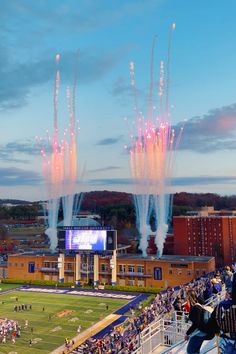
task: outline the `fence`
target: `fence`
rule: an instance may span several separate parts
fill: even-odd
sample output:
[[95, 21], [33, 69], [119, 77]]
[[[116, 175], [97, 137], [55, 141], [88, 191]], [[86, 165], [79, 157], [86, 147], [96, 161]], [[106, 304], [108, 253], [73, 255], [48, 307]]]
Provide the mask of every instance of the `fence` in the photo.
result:
[[[190, 323], [187, 323], [185, 314], [182, 312], [181, 316], [178, 311], [178, 318], [176, 312], [173, 312], [173, 320], [164, 319], [160, 319], [153, 323], [142, 331], [139, 336], [138, 345], [140, 346], [132, 354], [148, 354], [152, 352], [159, 347], [163, 346], [163, 351], [160, 352], [168, 354], [175, 348], [181, 345], [181, 343], [184, 343], [184, 337], [186, 332], [190, 325]], [[221, 293], [214, 295], [204, 304], [213, 308], [225, 297], [225, 291], [222, 291]], [[213, 348], [204, 351], [205, 354]]]
[[161, 319], [156, 322], [143, 331], [140, 335], [140, 346], [137, 350], [132, 353], [135, 354], [148, 354], [160, 346], [171, 347], [182, 340], [183, 340], [185, 334], [190, 324], [179, 321], [172, 321]]

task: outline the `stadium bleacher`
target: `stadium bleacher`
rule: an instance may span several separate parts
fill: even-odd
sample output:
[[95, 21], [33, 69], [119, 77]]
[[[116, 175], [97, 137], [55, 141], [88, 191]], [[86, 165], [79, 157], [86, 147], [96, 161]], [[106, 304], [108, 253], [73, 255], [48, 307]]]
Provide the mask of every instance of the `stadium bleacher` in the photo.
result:
[[[187, 330], [190, 325], [186, 320], [186, 315], [183, 311], [180, 317], [180, 313], [174, 310], [173, 303], [176, 297], [180, 292], [184, 293], [187, 288], [193, 288], [199, 295], [203, 292], [205, 285], [213, 276], [213, 274], [209, 274], [189, 284], [164, 291], [157, 295], [152, 304], [148, 307], [141, 309], [140, 314], [136, 316], [124, 316], [125, 312], [121, 313], [122, 317], [116, 323], [112, 323], [87, 341], [72, 351], [72, 353], [95, 354], [99, 353], [118, 354], [147, 354], [151, 353], [174, 354], [185, 354], [187, 343], [184, 339]], [[201, 354], [210, 353], [212, 354], [217, 352], [216, 345], [216, 338], [204, 342], [201, 349]], [[214, 294], [204, 303], [213, 308], [225, 297], [225, 289], [217, 294]], [[136, 305], [138, 309], [138, 301]]]

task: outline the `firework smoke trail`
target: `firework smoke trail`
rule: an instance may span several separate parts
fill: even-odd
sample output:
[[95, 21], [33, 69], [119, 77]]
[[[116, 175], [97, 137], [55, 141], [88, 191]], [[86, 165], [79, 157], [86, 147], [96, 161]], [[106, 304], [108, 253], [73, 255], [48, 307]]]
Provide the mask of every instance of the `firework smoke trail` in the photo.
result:
[[[76, 94], [77, 78], [78, 69], [77, 66], [78, 61], [79, 51], [77, 52], [76, 61], [75, 72], [73, 89], [72, 96], [72, 118], [73, 136], [75, 140], [74, 149], [75, 153], [73, 154], [76, 155], [77, 147], [77, 137], [79, 132], [79, 128], [78, 125], [79, 121], [77, 120], [76, 120], [75, 99]], [[81, 204], [83, 197], [83, 192], [75, 194], [74, 198], [73, 211], [73, 215], [77, 215], [79, 212]], [[74, 160], [76, 164], [75, 166], [76, 172], [74, 173], [75, 177], [81, 176], [80, 177], [83, 181], [85, 172], [84, 167], [83, 171], [77, 166], [78, 160], [76, 159]], [[75, 193], [75, 188], [74, 191]]]
[[145, 153], [144, 148], [142, 142], [138, 140], [130, 152], [131, 165], [131, 169], [136, 189], [136, 193], [134, 197], [136, 214], [136, 225], [139, 231], [140, 236], [140, 240], [139, 247], [145, 257], [147, 255], [146, 251], [148, 246], [147, 237], [151, 231], [149, 224], [148, 216], [149, 206], [149, 193], [147, 193], [148, 188], [146, 172], [147, 172], [146, 165]]
[[[47, 208], [48, 226], [46, 233], [49, 237], [50, 241], [50, 248], [53, 252], [57, 246], [57, 229], [60, 200], [62, 198], [64, 225], [71, 227], [73, 216], [78, 212], [82, 198], [82, 193], [75, 197], [76, 193], [76, 187], [78, 171], [77, 151], [78, 123], [75, 119], [75, 103], [76, 81], [76, 75], [73, 88], [72, 97], [69, 88], [67, 88], [67, 94], [69, 121], [69, 129], [65, 129], [63, 138], [59, 143], [58, 116], [58, 100], [60, 81], [60, 73], [57, 67], [55, 78], [54, 87], [54, 96], [53, 100], [54, 114], [53, 126], [54, 130], [52, 139], [48, 135], [48, 146], [41, 149], [42, 163], [43, 171], [46, 183], [48, 198]], [[56, 58], [57, 65], [59, 63], [60, 57], [57, 53]], [[50, 148], [50, 154], [48, 152]]]
[[[74, 119], [71, 104], [71, 99], [70, 90], [68, 86], [67, 90], [68, 110], [70, 123], [69, 124], [69, 129], [64, 132], [64, 138], [62, 143], [64, 144], [64, 167], [63, 190], [62, 204], [63, 210], [63, 218], [64, 226], [68, 226], [72, 225], [73, 212], [74, 194], [74, 186], [76, 183], [76, 165], [75, 161], [76, 157], [76, 153], [74, 131]], [[69, 144], [66, 138], [67, 132], [69, 135]]]
[[[63, 196], [62, 201], [64, 221], [64, 226], [68, 226], [72, 225], [73, 220], [73, 216], [77, 214], [79, 211], [83, 195], [82, 193], [76, 195], [76, 190], [78, 174], [80, 174], [82, 180], [83, 174], [79, 171], [77, 151], [78, 143], [78, 133], [79, 131], [78, 122], [76, 119], [75, 102], [77, 79], [77, 66], [76, 64], [75, 71], [74, 82], [72, 92], [72, 96], [69, 87], [67, 89], [68, 113], [69, 115], [69, 130], [64, 132], [64, 152], [65, 157], [64, 164]], [[66, 138], [66, 133], [69, 133], [68, 144]]]
[[171, 150], [172, 148], [171, 143], [169, 140], [169, 127], [168, 123], [160, 125], [158, 133], [158, 139], [157, 143], [155, 147], [155, 168], [154, 175], [152, 180], [153, 184], [153, 197], [156, 222], [157, 230], [156, 228], [155, 242], [158, 249], [158, 255], [161, 256], [163, 251], [163, 246], [165, 238], [167, 233], [168, 227], [169, 207], [170, 197], [168, 191], [168, 183], [171, 176], [170, 171], [168, 168], [169, 164], [168, 160], [171, 156]]
[[[54, 110], [54, 127], [53, 138], [51, 142], [50, 136], [48, 140], [51, 150], [48, 158], [45, 148], [41, 150], [41, 155], [43, 159], [42, 163], [43, 165], [43, 170], [45, 178], [48, 196], [47, 209], [48, 228], [45, 232], [48, 236], [50, 240], [50, 250], [53, 251], [57, 248], [57, 231], [58, 215], [60, 199], [62, 182], [63, 176], [63, 147], [59, 144], [58, 137], [58, 97], [60, 81], [60, 73], [58, 67], [57, 68], [55, 77], [54, 88], [54, 98], [53, 102]], [[56, 63], [59, 64], [60, 56], [58, 53], [56, 56]]]
[[134, 196], [134, 200], [136, 215], [136, 226], [139, 231], [139, 248], [142, 252], [145, 257], [147, 255], [146, 251], [148, 246], [147, 237], [150, 233], [151, 229], [150, 229], [148, 217], [149, 207], [149, 195], [147, 192], [148, 186], [146, 173], [147, 173], [145, 156], [145, 152], [143, 144], [143, 138], [142, 134], [144, 127], [144, 120], [140, 113], [138, 109], [137, 98], [137, 93], [136, 89], [134, 67], [134, 63], [130, 63], [130, 68], [131, 84], [133, 92], [135, 104], [136, 121], [137, 131], [137, 136], [135, 140], [132, 134], [130, 134], [130, 143], [131, 147], [130, 152], [130, 162], [131, 172], [134, 182], [135, 192]]
[[[76, 191], [77, 174], [78, 170], [77, 151], [77, 134], [78, 130], [77, 123], [75, 119], [75, 94], [76, 78], [75, 80], [72, 98], [71, 96], [69, 87], [67, 88], [68, 110], [70, 120], [68, 134], [69, 132], [69, 145], [66, 139], [63, 140], [64, 146], [65, 156], [64, 165], [63, 194], [62, 201], [64, 221], [64, 226], [68, 226], [72, 225], [72, 221], [73, 217], [78, 211], [81, 202], [81, 198], [75, 197]], [[63, 135], [66, 136], [66, 131]]]
[[[155, 240], [158, 251], [158, 256], [162, 256], [164, 243], [168, 229], [168, 224], [170, 209], [170, 197], [169, 186], [173, 170], [173, 151], [176, 151], [177, 145], [173, 150], [174, 138], [174, 132], [169, 122], [169, 93], [170, 71], [170, 62], [171, 50], [172, 34], [175, 29], [175, 23], [172, 23], [169, 35], [167, 58], [166, 79], [166, 84], [165, 88], [166, 98], [164, 113], [161, 113], [160, 118], [160, 123], [158, 133], [158, 150], [156, 154], [157, 161], [156, 162], [156, 171], [157, 175], [154, 181], [158, 182], [156, 186], [156, 192], [153, 193], [154, 203], [156, 215], [156, 222], [157, 226]], [[164, 77], [164, 66], [161, 61], [160, 68], [160, 73], [159, 94], [162, 100]]]
[[[175, 137], [174, 132], [169, 122], [169, 82], [170, 53], [171, 41], [171, 35], [170, 33], [168, 47], [168, 53], [166, 75], [166, 81], [164, 81], [164, 64], [161, 60], [160, 67], [159, 90], [159, 110], [157, 119], [154, 122], [152, 108], [153, 96], [153, 61], [155, 42], [153, 44], [152, 51], [151, 74], [151, 79], [148, 103], [148, 116], [146, 121], [138, 116], [136, 140], [131, 139], [130, 160], [132, 175], [139, 193], [135, 195], [136, 222], [139, 227], [140, 237], [140, 247], [144, 256], [147, 254], [147, 239], [149, 235], [155, 233], [155, 242], [158, 249], [158, 256], [162, 256], [163, 246], [168, 228], [168, 222], [170, 210], [170, 192], [169, 190], [175, 157], [176, 149], [180, 139], [180, 135], [174, 145]], [[150, 227], [150, 215], [154, 212], [156, 222], [156, 228], [153, 232]], [[134, 73], [131, 77], [131, 85], [135, 87]], [[165, 104], [163, 108], [163, 95], [165, 93]], [[173, 23], [171, 27], [171, 32], [176, 28]]]
[[176, 24], [172, 22], [171, 27], [169, 34], [168, 48], [167, 57], [167, 66], [166, 83], [166, 95], [165, 112], [165, 116], [164, 114], [165, 121], [168, 121], [169, 111], [169, 91], [170, 73], [170, 64], [171, 52], [172, 34], [176, 27]]
[[150, 78], [149, 96], [148, 99], [148, 118], [151, 122], [153, 118], [153, 85], [154, 67], [154, 54], [156, 42], [157, 36], [155, 36], [153, 40], [151, 55], [151, 61]]
[[166, 121], [165, 125], [161, 126], [159, 131], [158, 138], [159, 139], [156, 156], [156, 176], [154, 176], [153, 193], [154, 208], [156, 215], [157, 226], [155, 234], [155, 242], [158, 249], [158, 256], [161, 256], [163, 252], [163, 247], [167, 232], [168, 228], [168, 220], [170, 219], [172, 210], [171, 207], [171, 200], [170, 189], [171, 181], [173, 174], [173, 170], [175, 165], [176, 155], [177, 149], [179, 145], [183, 130], [182, 127], [176, 139], [175, 136], [175, 131], [171, 128], [170, 124]]

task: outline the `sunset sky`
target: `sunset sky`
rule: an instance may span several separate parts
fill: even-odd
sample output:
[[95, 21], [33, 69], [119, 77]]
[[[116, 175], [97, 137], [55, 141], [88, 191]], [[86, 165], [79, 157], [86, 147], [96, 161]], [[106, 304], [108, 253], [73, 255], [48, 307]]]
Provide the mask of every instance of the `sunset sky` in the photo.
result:
[[2, 0], [0, 15], [0, 125], [1, 129], [0, 150], [0, 198], [35, 200], [47, 198], [43, 176], [40, 149], [35, 136], [46, 137], [46, 130], [53, 134], [53, 104], [54, 82], [56, 68], [55, 55], [60, 52], [60, 67], [61, 77], [58, 120], [59, 131], [63, 132], [68, 123], [66, 88], [73, 85], [75, 67], [77, 72], [76, 110], [80, 128], [78, 143], [78, 154], [80, 166], [86, 170], [82, 184], [78, 182], [78, 190], [115, 190], [132, 192], [129, 157], [124, 148], [129, 142], [129, 135], [125, 117], [131, 127], [135, 119], [133, 95], [131, 91], [129, 67], [130, 61], [134, 62], [139, 104], [145, 116], [147, 109], [147, 100], [150, 77], [151, 50], [153, 38], [157, 36], [154, 58], [154, 93], [158, 98], [159, 63], [167, 60], [168, 38], [172, 21], [177, 24], [173, 34], [171, 51], [169, 97], [171, 123], [177, 132], [184, 124], [183, 135], [179, 146], [173, 180], [173, 191], [204, 192], [215, 192], [221, 194], [236, 194], [236, 28], [236, 2], [232, 0], [97, 0], [11, 0]]

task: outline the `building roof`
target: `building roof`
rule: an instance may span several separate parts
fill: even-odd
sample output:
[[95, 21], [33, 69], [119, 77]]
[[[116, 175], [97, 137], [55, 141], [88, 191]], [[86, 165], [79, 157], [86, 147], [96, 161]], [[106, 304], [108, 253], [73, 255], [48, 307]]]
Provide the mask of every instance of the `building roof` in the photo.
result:
[[95, 219], [86, 217], [78, 218], [74, 217], [72, 220], [72, 221], [71, 225], [64, 225], [64, 220], [63, 220], [60, 222], [58, 224], [59, 227], [66, 226], [96, 226], [100, 226], [99, 221], [98, 223]]
[[162, 255], [162, 257], [158, 258], [158, 257], [154, 255], [149, 255], [151, 256], [144, 257], [140, 254], [122, 254], [117, 256], [120, 258], [131, 259], [135, 260], [136, 259], [145, 260], [162, 261], [189, 262], [206, 262], [210, 261], [210, 260], [215, 257], [209, 256], [194, 256], [174, 255]]

